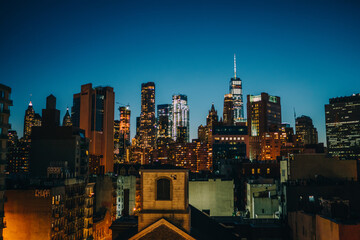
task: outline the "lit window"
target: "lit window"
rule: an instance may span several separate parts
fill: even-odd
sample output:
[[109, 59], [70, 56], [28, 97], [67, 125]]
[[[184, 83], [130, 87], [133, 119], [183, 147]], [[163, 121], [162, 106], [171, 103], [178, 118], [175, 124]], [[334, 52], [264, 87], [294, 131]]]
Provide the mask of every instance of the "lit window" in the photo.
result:
[[261, 171], [259, 167], [257, 170], [258, 175], [259, 174], [260, 174]]
[[255, 169], [253, 167], [252, 171], [252, 174], [255, 174]]
[[267, 168], [267, 174], [270, 174], [270, 168]]

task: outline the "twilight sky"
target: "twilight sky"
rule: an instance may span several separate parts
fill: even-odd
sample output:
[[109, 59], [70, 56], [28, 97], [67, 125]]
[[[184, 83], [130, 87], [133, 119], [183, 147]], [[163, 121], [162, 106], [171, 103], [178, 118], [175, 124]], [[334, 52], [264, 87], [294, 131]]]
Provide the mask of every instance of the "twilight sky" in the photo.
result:
[[[62, 119], [67, 106], [72, 107], [72, 94], [79, 92], [82, 84], [91, 83], [95, 86], [113, 86], [117, 103], [130, 105], [132, 111], [131, 122], [131, 136], [135, 135], [135, 119], [140, 113], [140, 89], [143, 82], [154, 81], [156, 85], [156, 104], [170, 103], [172, 95], [176, 93], [187, 94], [189, 103], [191, 138], [197, 138], [197, 126], [204, 123], [212, 102], [222, 116], [223, 97], [228, 91], [229, 80], [233, 75], [233, 53], [237, 54], [237, 75], [243, 80], [244, 100], [247, 94], [259, 94], [264, 91], [281, 97], [282, 120], [294, 126], [293, 107], [298, 115], [310, 115], [319, 131], [319, 140], [325, 142], [325, 127], [324, 106], [329, 98], [360, 93], [360, 1], [354, 1], [215, 1], [153, 1], [83, 1], [51, 0], [33, 1], [1, 0], [0, 8], [0, 82], [11, 87], [14, 105], [11, 109], [10, 122], [22, 137], [24, 116], [30, 97], [36, 112], [41, 113], [47, 96], [52, 93], [57, 97], [57, 108], [61, 110]], [[119, 111], [115, 110], [115, 119], [119, 119]]]

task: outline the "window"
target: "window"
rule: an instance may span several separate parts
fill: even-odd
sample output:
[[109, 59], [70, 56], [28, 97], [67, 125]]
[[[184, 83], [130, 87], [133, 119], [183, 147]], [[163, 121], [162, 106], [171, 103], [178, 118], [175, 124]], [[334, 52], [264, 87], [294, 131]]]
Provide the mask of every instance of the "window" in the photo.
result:
[[157, 180], [157, 200], [171, 200], [170, 197], [170, 184], [171, 186], [170, 180], [165, 178], [162, 178]]
[[267, 168], [267, 174], [270, 174], [270, 168]]
[[261, 172], [260, 168], [258, 168], [257, 171], [258, 174], [262, 173]]
[[252, 168], [252, 174], [255, 174], [255, 170], [256, 169]]

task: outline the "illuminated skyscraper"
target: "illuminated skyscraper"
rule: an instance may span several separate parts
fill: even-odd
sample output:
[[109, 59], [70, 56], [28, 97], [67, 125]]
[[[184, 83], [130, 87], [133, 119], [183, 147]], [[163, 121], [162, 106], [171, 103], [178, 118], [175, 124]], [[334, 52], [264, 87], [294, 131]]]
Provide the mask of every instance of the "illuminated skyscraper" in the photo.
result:
[[173, 95], [172, 105], [173, 115], [172, 136], [173, 140], [177, 142], [178, 127], [182, 127], [181, 130], [182, 136], [185, 137], [185, 142], [189, 142], [189, 108], [187, 102], [187, 96], [185, 95]]
[[131, 111], [129, 106], [122, 106], [120, 107], [119, 108], [120, 113], [119, 132], [119, 136], [120, 142], [123, 142], [125, 146], [130, 144], [130, 121]]
[[89, 172], [100, 172], [104, 171], [105, 173], [113, 171], [114, 149], [114, 141], [113, 137], [114, 133], [114, 104], [115, 94], [112, 87], [100, 87], [92, 88], [92, 84], [81, 85], [81, 92], [73, 95], [72, 120], [73, 126], [78, 127], [85, 130], [86, 137], [90, 139], [89, 150], [90, 155], [89, 158], [89, 162], [92, 167]]
[[24, 123], [24, 130], [23, 135], [25, 140], [29, 140], [31, 135], [32, 127], [35, 126], [41, 126], [41, 116], [34, 111], [33, 106], [31, 101], [30, 100], [28, 107], [25, 112]]
[[329, 153], [340, 158], [344, 160], [353, 159], [360, 160], [360, 93], [349, 96], [329, 99], [329, 104], [325, 104], [326, 130], [327, 145]]
[[157, 105], [157, 138], [170, 138], [172, 134], [172, 105], [170, 104], [160, 104], [162, 105]]
[[139, 134], [138, 138], [139, 146], [143, 148], [153, 147], [155, 144], [156, 131], [155, 130], [155, 82], [149, 82], [147, 83], [143, 83], [141, 89], [141, 112], [140, 119]]
[[227, 94], [224, 96], [224, 100], [223, 117], [223, 123], [226, 125], [234, 125], [234, 100], [232, 94]]
[[69, 108], [68, 107], [65, 115], [63, 119], [63, 126], [72, 126], [71, 117], [69, 112]]
[[242, 84], [242, 80], [236, 76], [236, 56], [234, 53], [234, 76], [230, 81], [230, 94], [232, 94], [233, 100], [233, 115], [234, 123], [241, 122], [245, 121], [244, 120], [244, 112], [243, 99]]
[[281, 110], [280, 97], [276, 96], [271, 96], [266, 93], [261, 93], [261, 95], [253, 96], [255, 95], [247, 95], [247, 117], [248, 125], [250, 132], [250, 136], [261, 136], [262, 133], [269, 132], [274, 132], [279, 130], [281, 126]]
[[317, 144], [318, 142], [318, 134], [316, 129], [314, 126], [311, 118], [307, 116], [303, 116], [296, 118], [296, 134], [300, 137], [302, 144], [306, 145], [309, 144]]
[[280, 97], [275, 96], [271, 96], [266, 93], [261, 93], [261, 95], [255, 95], [257, 96], [249, 95], [247, 97], [247, 120], [249, 133], [250, 137], [249, 142], [250, 147], [249, 158], [253, 160], [254, 159], [260, 160], [261, 159], [265, 160], [267, 158], [263, 156], [270, 156], [269, 159], [274, 156], [266, 155], [267, 148], [273, 146], [277, 146], [275, 141], [274, 144], [266, 144], [269, 142], [266, 141], [269, 137], [276, 136], [276, 135], [268, 133], [276, 132], [280, 131], [281, 127], [281, 112]]

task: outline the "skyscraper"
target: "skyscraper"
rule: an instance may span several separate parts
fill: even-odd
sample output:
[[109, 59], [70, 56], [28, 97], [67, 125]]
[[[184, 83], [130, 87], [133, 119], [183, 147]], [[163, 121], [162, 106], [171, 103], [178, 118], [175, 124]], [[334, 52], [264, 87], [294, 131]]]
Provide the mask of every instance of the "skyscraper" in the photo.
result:
[[4, 218], [4, 208], [5, 196], [4, 198], [5, 190], [5, 167], [7, 151], [7, 147], [8, 131], [11, 127], [9, 123], [10, 112], [10, 108], [13, 104], [12, 100], [10, 100], [11, 88], [0, 83], [0, 126], [1, 124], [0, 133], [0, 142], [1, 146], [0, 151], [0, 172], [1, 170], [0, 179], [0, 212], [2, 213], [0, 216], [0, 239], [3, 239], [3, 229], [5, 225]]
[[139, 146], [142, 148], [154, 147], [155, 143], [156, 134], [155, 127], [155, 83], [153, 82], [142, 83], [141, 90], [141, 113], [140, 117], [139, 136], [138, 135], [139, 141]]
[[329, 153], [340, 158], [345, 160], [352, 159], [360, 159], [360, 93], [349, 96], [333, 98], [329, 100], [329, 104], [325, 104], [326, 129], [327, 145]]
[[[272, 136], [276, 136], [276, 135], [268, 133], [277, 132], [281, 129], [281, 110], [280, 97], [268, 95], [267, 93], [261, 93], [261, 95], [247, 95], [247, 121], [248, 129], [250, 137], [249, 141], [250, 149], [249, 155], [250, 159], [265, 159], [266, 152], [266, 148], [274, 146], [279, 147], [276, 142], [273, 144], [269, 144], [272, 142], [266, 141]], [[272, 154], [271, 158], [275, 157]]]
[[185, 95], [180, 94], [178, 95], [173, 95], [172, 99], [172, 106], [173, 114], [172, 137], [175, 142], [176, 141], [179, 130], [178, 132], [178, 127], [181, 127], [181, 132], [183, 137], [185, 137], [185, 142], [189, 142], [189, 109], [187, 101], [187, 96]]
[[23, 135], [25, 140], [29, 140], [31, 135], [31, 131], [33, 126], [41, 126], [41, 116], [34, 111], [33, 106], [31, 101], [30, 100], [28, 107], [25, 112], [24, 123], [24, 130]]
[[162, 105], [157, 105], [157, 138], [171, 138], [172, 132], [172, 105], [170, 104], [160, 104]]
[[101, 170], [100, 172], [113, 172], [114, 146], [114, 141], [113, 137], [114, 131], [114, 104], [115, 94], [112, 87], [100, 87], [92, 88], [92, 84], [81, 85], [81, 92], [74, 95], [72, 113], [72, 120], [73, 126], [78, 127], [85, 130], [86, 137], [90, 139], [89, 152], [90, 153], [89, 158], [90, 165], [96, 168], [100, 168], [98, 170], [90, 169], [90, 172]]
[[314, 126], [311, 118], [303, 115], [304, 116], [298, 117], [296, 119], [296, 134], [300, 137], [302, 144], [306, 145], [309, 144], [317, 144], [318, 142], [318, 135], [317, 130]]
[[66, 126], [72, 126], [71, 117], [69, 112], [69, 108], [67, 108], [66, 113], [63, 119], [63, 124], [61, 125]]
[[131, 111], [129, 106], [121, 106], [120, 108], [119, 106], [120, 115], [119, 130], [119, 134], [120, 142], [122, 142], [126, 145], [129, 145], [130, 143], [130, 121]]
[[274, 132], [279, 130], [281, 126], [281, 110], [280, 97], [268, 95], [268, 94], [263, 92], [261, 95], [247, 95], [247, 115], [248, 127], [250, 131], [250, 136], [259, 136], [263, 133], [268, 132]]
[[230, 84], [229, 88], [233, 98], [233, 119], [234, 123], [243, 122], [244, 120], [244, 112], [243, 99], [242, 84], [242, 80], [236, 76], [236, 56], [234, 53], [234, 77], [230, 79]]
[[223, 117], [223, 123], [226, 125], [234, 125], [234, 102], [233, 95], [231, 94], [227, 94], [224, 96], [224, 100]]
[[120, 107], [119, 108], [120, 115], [120, 119], [118, 122], [118, 133], [117, 131], [118, 149], [119, 149], [118, 153], [119, 161], [124, 162], [126, 158], [126, 150], [130, 144], [130, 120], [131, 112], [129, 106], [122, 106]]

